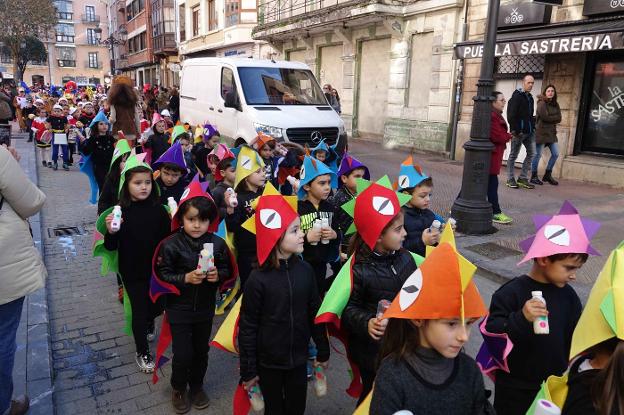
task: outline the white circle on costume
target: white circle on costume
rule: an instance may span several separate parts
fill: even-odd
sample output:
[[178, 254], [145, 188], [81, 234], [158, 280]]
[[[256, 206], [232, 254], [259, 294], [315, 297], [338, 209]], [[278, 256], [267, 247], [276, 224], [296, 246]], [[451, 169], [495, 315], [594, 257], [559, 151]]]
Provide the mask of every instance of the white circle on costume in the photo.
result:
[[419, 296], [423, 285], [423, 279], [422, 272], [420, 268], [418, 268], [410, 275], [403, 285], [399, 294], [399, 303], [401, 311], [404, 311], [414, 303]]
[[114, 158], [120, 155], [121, 151], [120, 148], [115, 148], [113, 155]]
[[191, 189], [189, 188], [191, 187], [187, 188], [186, 188], [181, 196], [180, 201], [184, 200], [189, 194]]
[[561, 246], [570, 246], [570, 234], [568, 230], [564, 226], [558, 225], [547, 225], [544, 229], [544, 235], [546, 239], [555, 244]]
[[300, 175], [300, 180], [304, 180], [305, 178], [305, 174], [306, 174], [305, 170], [305, 166], [302, 166], [300, 172], [299, 177]]
[[251, 160], [249, 156], [244, 155], [242, 156], [241, 157], [241, 167], [247, 170], [251, 170], [251, 164], [252, 164]]
[[395, 211], [394, 206], [391, 201], [387, 198], [382, 196], [374, 196], [372, 200], [373, 207], [376, 211], [382, 215], [387, 216], [395, 216]]
[[408, 188], [410, 187], [409, 183], [410, 183], [409, 177], [406, 175], [400, 175], [398, 179], [399, 187], [402, 188]]
[[281, 217], [279, 213], [275, 209], [261, 209], [259, 213], [260, 213], [260, 221], [263, 226], [269, 229], [280, 229], [282, 224]]

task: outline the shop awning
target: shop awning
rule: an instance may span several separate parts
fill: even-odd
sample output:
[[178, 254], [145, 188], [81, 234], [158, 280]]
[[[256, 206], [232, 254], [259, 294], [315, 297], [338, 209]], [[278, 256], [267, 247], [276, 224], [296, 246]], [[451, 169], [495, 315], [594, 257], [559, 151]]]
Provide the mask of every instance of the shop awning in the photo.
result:
[[[605, 50], [624, 49], [624, 18], [609, 18], [607, 19], [589, 19], [580, 21], [551, 24], [530, 29], [507, 31], [497, 34], [496, 56], [529, 55], [540, 55], [562, 53], [578, 53]], [[455, 59], [481, 58], [483, 50], [483, 41], [465, 41], [454, 45]]]

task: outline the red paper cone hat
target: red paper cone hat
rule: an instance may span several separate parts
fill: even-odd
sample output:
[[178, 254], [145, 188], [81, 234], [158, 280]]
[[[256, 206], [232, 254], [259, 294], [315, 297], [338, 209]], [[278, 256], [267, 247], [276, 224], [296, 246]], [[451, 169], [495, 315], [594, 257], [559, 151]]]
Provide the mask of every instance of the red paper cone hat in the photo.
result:
[[[188, 200], [198, 197], [202, 197], [208, 199], [213, 204], [214, 204], [217, 211], [215, 202], [210, 195], [206, 192], [207, 188], [207, 184], [203, 184], [197, 181], [192, 181], [187, 187], [181, 196], [178, 206], [182, 206]], [[174, 231], [182, 227], [183, 223], [181, 215], [181, 209], [178, 209], [171, 222], [171, 230]], [[214, 219], [210, 221], [208, 232], [212, 233], [216, 232], [219, 226], [219, 219], [218, 214]]]

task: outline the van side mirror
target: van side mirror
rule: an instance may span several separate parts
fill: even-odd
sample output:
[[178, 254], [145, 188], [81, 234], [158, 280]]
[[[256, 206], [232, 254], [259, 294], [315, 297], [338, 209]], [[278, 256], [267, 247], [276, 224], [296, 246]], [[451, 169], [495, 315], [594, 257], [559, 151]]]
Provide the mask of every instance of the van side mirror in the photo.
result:
[[236, 90], [231, 90], [233, 91], [228, 92], [225, 97], [224, 106], [227, 108], [234, 108], [238, 110], [239, 111], [241, 111], [239, 99]]

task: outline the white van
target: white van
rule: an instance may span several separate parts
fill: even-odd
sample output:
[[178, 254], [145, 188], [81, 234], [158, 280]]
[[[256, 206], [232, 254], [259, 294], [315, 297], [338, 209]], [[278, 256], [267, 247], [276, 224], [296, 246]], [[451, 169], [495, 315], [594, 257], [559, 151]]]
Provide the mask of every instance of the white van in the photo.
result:
[[247, 58], [193, 58], [183, 61], [180, 90], [180, 119], [193, 125], [203, 124], [207, 121], [215, 125], [222, 136], [233, 140], [236, 145], [253, 140], [260, 131], [274, 137], [279, 141], [287, 141], [314, 146], [324, 137], [331, 145], [338, 140], [338, 151], [347, 146], [347, 136], [343, 121], [328, 103], [326, 97], [308, 66], [298, 62], [259, 60]]

